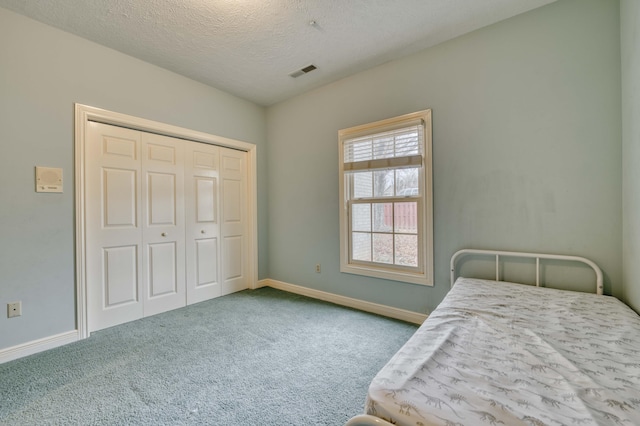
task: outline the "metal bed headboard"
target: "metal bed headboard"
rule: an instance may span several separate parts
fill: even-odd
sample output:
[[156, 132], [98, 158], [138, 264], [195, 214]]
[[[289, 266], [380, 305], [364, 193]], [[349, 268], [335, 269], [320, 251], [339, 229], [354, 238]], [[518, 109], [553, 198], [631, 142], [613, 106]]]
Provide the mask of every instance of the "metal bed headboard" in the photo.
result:
[[500, 281], [499, 270], [499, 262], [500, 256], [509, 257], [532, 258], [536, 258], [536, 286], [540, 286], [540, 259], [561, 260], [579, 262], [585, 264], [593, 269], [596, 275], [596, 294], [603, 295], [603, 275], [601, 269], [592, 261], [583, 257], [562, 255], [534, 253], [487, 250], [469, 249], [463, 249], [458, 251], [452, 256], [450, 264], [451, 284], [453, 287], [455, 280], [455, 264], [459, 257], [466, 255], [488, 255], [495, 256], [496, 274], [496, 281]]

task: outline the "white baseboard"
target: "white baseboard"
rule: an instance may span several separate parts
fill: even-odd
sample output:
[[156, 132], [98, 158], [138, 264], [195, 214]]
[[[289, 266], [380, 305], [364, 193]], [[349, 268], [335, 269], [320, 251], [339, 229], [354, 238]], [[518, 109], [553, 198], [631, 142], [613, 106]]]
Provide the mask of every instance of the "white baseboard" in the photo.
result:
[[333, 303], [376, 314], [417, 324], [422, 324], [428, 315], [420, 313], [401, 309], [339, 295], [309, 288], [271, 279], [258, 280], [258, 288], [268, 286], [277, 289]]
[[71, 331], [47, 337], [0, 350], [0, 364], [50, 349], [68, 344], [79, 340], [79, 335], [77, 330]]

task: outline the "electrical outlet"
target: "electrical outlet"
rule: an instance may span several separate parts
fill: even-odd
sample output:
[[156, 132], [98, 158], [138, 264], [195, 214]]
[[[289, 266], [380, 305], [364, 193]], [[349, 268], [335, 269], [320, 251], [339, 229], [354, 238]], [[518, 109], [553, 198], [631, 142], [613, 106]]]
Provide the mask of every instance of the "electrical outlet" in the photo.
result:
[[320, 273], [321, 271], [321, 266], [320, 264], [316, 264], [316, 265], [315, 269], [316, 273]]
[[18, 302], [12, 302], [7, 304], [7, 314], [8, 318], [16, 317], [22, 315], [21, 310], [21, 301], [16, 301]]

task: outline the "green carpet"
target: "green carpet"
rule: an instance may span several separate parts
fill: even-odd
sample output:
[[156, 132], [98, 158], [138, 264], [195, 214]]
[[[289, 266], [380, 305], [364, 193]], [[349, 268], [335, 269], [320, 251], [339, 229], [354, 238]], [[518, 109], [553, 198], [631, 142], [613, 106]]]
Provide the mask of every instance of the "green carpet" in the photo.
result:
[[368, 384], [376, 373], [415, 331], [416, 326], [269, 288], [244, 291], [94, 333], [89, 339], [0, 365], [0, 424], [19, 425], [76, 424], [80, 425], [127, 424], [165, 425], [342, 425], [352, 416], [362, 412]]

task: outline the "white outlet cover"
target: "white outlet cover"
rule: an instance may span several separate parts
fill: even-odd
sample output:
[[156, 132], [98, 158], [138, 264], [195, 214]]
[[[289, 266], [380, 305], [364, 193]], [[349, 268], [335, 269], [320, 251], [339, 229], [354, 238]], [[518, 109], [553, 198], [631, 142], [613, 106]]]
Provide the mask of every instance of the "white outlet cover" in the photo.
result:
[[7, 314], [8, 318], [10, 318], [17, 317], [22, 315], [21, 310], [21, 302], [12, 302], [7, 304]]

